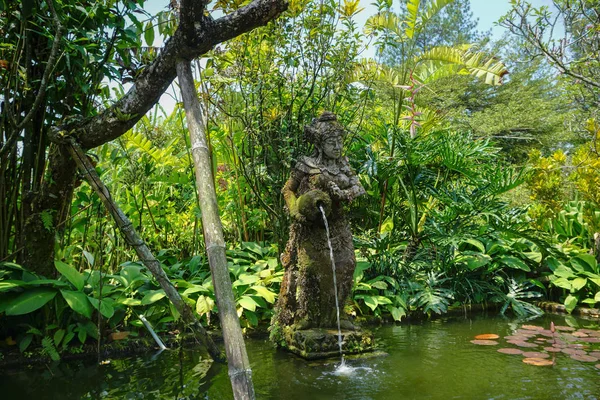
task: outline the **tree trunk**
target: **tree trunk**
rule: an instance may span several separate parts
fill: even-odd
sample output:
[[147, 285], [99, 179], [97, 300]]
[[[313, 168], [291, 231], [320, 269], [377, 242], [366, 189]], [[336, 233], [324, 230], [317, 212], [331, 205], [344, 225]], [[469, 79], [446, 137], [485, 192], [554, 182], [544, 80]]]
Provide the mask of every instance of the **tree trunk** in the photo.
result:
[[67, 147], [79, 169], [85, 176], [89, 184], [97, 194], [114, 219], [126, 240], [134, 248], [140, 259], [157, 280], [166, 295], [181, 315], [184, 321], [189, 324], [195, 332], [196, 336], [207, 349], [214, 360], [224, 360], [220, 351], [196, 318], [193, 312], [181, 297], [177, 290], [170, 281], [156, 258], [134, 228], [132, 223], [113, 200], [108, 190], [101, 180], [92, 164], [79, 146], [74, 141]]
[[212, 173], [209, 150], [207, 145], [206, 132], [206, 126], [203, 120], [200, 105], [195, 88], [190, 61], [180, 60], [177, 64], [177, 73], [182, 94], [191, 143], [196, 179], [196, 183], [202, 215], [204, 238], [208, 255], [223, 334], [229, 368], [229, 372], [235, 399], [255, 399], [250, 367], [236, 309], [234, 297], [226, 259], [225, 246]]

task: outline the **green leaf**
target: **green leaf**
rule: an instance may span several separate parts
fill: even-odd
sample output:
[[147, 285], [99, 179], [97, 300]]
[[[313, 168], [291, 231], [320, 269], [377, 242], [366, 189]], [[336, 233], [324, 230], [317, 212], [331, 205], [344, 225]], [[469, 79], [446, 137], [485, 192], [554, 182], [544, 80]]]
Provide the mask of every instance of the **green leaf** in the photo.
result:
[[201, 285], [193, 285], [185, 290], [183, 293], [184, 296], [187, 296], [191, 294], [199, 292], [206, 293], [210, 293], [210, 289], [209, 291], [205, 286]]
[[271, 303], [271, 304], [275, 302], [276, 294], [267, 288], [263, 286], [260, 286], [256, 285], [249, 288], [253, 290], [259, 295], [263, 298], [269, 303]]
[[260, 279], [258, 276], [250, 274], [240, 274], [240, 275], [237, 280], [233, 283], [233, 287], [235, 287], [243, 285], [248, 285], [252, 284], [256, 282]]
[[54, 337], [53, 338], [55, 346], [57, 346], [57, 348], [64, 337], [64, 336], [66, 332], [64, 329], [59, 329], [54, 333]]
[[464, 243], [470, 244], [471, 245], [478, 249], [481, 253], [485, 253], [485, 248], [484, 244], [480, 241], [475, 239], [469, 238], [462, 241]]
[[257, 326], [258, 324], [258, 319], [257, 315], [253, 312], [248, 310], [244, 310], [243, 314], [247, 317], [246, 318], [252, 327], [253, 326]]
[[366, 296], [366, 295], [362, 297], [366, 305], [373, 311], [377, 308], [378, 304], [376, 297], [370, 296]]
[[594, 256], [590, 254], [580, 254], [570, 260], [573, 267], [580, 272], [586, 271], [593, 272], [597, 272], [597, 264], [596, 260]]
[[208, 296], [200, 295], [197, 300], [196, 305], [196, 311], [199, 315], [203, 315], [211, 311], [214, 307], [214, 300]]
[[8, 281], [0, 281], [0, 292], [8, 291], [16, 288], [26, 286], [26, 283], [21, 281], [10, 281], [6, 280]]
[[388, 306], [388, 310], [389, 310], [392, 316], [395, 321], [401, 321], [402, 317], [406, 316], [406, 312], [402, 309], [398, 308], [399, 307]]
[[33, 336], [32, 334], [28, 334], [24, 336], [19, 343], [19, 349], [22, 354], [26, 349], [27, 349], [31, 342], [33, 338]]
[[73, 291], [65, 290], [61, 290], [61, 294], [71, 309], [87, 317], [87, 318], [91, 318], [93, 310], [92, 306], [88, 300], [88, 296], [87, 296], [82, 292]]
[[570, 295], [568, 296], [567, 296], [564, 302], [565, 307], [567, 312], [571, 315], [572, 311], [576, 308], [578, 302], [578, 298], [574, 296]]
[[491, 258], [489, 255], [477, 253], [469, 254], [462, 255], [456, 258], [456, 262], [465, 262], [470, 270], [474, 270], [481, 267], [486, 265], [491, 262]]
[[250, 297], [251, 296], [243, 296], [238, 300], [238, 304], [244, 308], [244, 309], [252, 311], [255, 311], [258, 305], [255, 300]]
[[569, 267], [563, 265], [559, 265], [554, 271], [554, 275], [559, 277], [566, 278], [575, 278], [576, 276], [573, 272]]
[[40, 308], [55, 297], [57, 291], [52, 289], [45, 289], [41, 288], [37, 289], [28, 290], [12, 300], [5, 310], [6, 315], [21, 315], [29, 313]]
[[83, 290], [84, 284], [84, 280], [83, 275], [78, 272], [75, 268], [67, 264], [57, 260], [55, 264], [56, 269], [79, 291]]
[[509, 256], [503, 256], [499, 259], [501, 263], [502, 263], [513, 269], [519, 269], [524, 271], [529, 272], [530, 270], [529, 266], [526, 264], [520, 259], [515, 257]]
[[600, 302], [600, 291], [596, 293], [594, 299], [596, 302]]
[[106, 318], [110, 319], [114, 314], [114, 307], [110, 304], [109, 303], [107, 299], [102, 299], [101, 303], [100, 300], [92, 297], [88, 297], [89, 302], [91, 303], [93, 307], [97, 310]]
[[371, 286], [375, 288], [384, 290], [388, 289], [388, 285], [386, 282], [382, 281], [372, 282]]
[[141, 300], [133, 298], [126, 298], [118, 301], [118, 303], [129, 306], [138, 306], [142, 305], [142, 304]]
[[572, 291], [574, 292], [579, 290], [586, 286], [587, 282], [587, 279], [585, 278], [575, 278], [571, 283], [572, 287]]
[[144, 38], [146, 42], [148, 47], [152, 47], [154, 40], [154, 36], [155, 34], [153, 25], [151, 21], [148, 21], [145, 27], [144, 36]]
[[159, 290], [150, 291], [147, 293], [141, 301], [142, 305], [148, 305], [160, 300], [166, 296], [166, 295], [163, 289], [157, 289]]
[[556, 286], [564, 289], [571, 290], [572, 288], [571, 282], [566, 278], [560, 277], [551, 280], [551, 283]]

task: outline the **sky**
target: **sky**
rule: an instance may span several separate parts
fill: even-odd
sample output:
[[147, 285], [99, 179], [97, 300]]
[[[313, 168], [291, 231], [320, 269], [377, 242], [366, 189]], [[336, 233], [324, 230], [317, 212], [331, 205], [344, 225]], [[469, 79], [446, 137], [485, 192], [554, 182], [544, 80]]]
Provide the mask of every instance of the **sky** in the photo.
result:
[[[510, 4], [509, 0], [470, 0], [471, 11], [473, 12], [473, 16], [478, 22], [478, 30], [484, 32], [491, 30], [493, 40], [498, 40], [503, 36], [506, 30], [502, 27], [495, 25], [499, 18], [506, 14], [510, 9]], [[376, 13], [376, 8], [371, 4], [374, 0], [360, 0], [360, 7], [365, 9], [355, 17], [358, 26], [363, 27], [368, 17]], [[176, 91], [172, 84], [167, 93], [162, 96], [160, 102], [167, 113], [171, 112], [174, 106], [175, 102], [173, 98]], [[147, 0], [144, 8], [153, 14], [166, 8], [170, 0]], [[553, 0], [527, 0], [535, 7], [539, 7], [544, 5], [551, 6]], [[376, 49], [372, 46], [360, 55], [364, 57], [374, 57]], [[396, 5], [399, 0], [393, 0]], [[157, 39], [160, 36], [156, 35]]]

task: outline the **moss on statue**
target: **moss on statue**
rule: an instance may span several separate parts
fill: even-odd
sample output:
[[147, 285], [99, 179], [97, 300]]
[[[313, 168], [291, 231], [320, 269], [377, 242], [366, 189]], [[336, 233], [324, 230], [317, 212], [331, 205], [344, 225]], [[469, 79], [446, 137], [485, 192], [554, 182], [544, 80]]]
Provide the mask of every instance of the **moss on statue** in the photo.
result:
[[[274, 342], [300, 355], [314, 353], [327, 354], [331, 351], [339, 351], [337, 341], [336, 290], [339, 304], [342, 308], [351, 291], [354, 271], [356, 264], [351, 232], [344, 208], [356, 197], [364, 194], [364, 190], [341, 152], [345, 130], [336, 120], [335, 115], [326, 112], [304, 129], [307, 139], [315, 145], [315, 153], [309, 157], [301, 157], [292, 171], [291, 176], [282, 190], [292, 222], [290, 228], [290, 238], [281, 259], [285, 272], [271, 328], [271, 337]], [[372, 341], [372, 336], [357, 332], [346, 335], [348, 351], [370, 347], [366, 344]], [[329, 228], [329, 237], [334, 258], [337, 287], [334, 283], [334, 276], [327, 233], [320, 209], [321, 205], [325, 211]], [[355, 328], [353, 324], [346, 320], [342, 326]], [[327, 332], [332, 330], [336, 333], [331, 337]]]

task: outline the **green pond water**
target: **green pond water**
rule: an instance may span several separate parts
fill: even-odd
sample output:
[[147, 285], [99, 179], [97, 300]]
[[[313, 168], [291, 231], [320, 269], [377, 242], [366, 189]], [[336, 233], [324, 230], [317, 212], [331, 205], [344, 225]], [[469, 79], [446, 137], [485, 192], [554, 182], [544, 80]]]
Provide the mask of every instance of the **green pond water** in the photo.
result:
[[[309, 362], [275, 349], [265, 340], [248, 339], [247, 344], [258, 399], [482, 399], [600, 399], [600, 370], [594, 366], [600, 362], [582, 362], [571, 359], [567, 354], [555, 353], [555, 366], [537, 367], [524, 364], [522, 356], [497, 353], [499, 347], [513, 347], [500, 340], [500, 346], [479, 346], [469, 343], [476, 334], [495, 333], [504, 336], [512, 334], [524, 322], [492, 316], [474, 316], [466, 318], [450, 318], [409, 325], [385, 326], [375, 330], [375, 334], [379, 349], [385, 352], [386, 356], [347, 360], [352, 372], [344, 375], [336, 373], [337, 360]], [[155, 356], [147, 355], [111, 361], [109, 365], [97, 366], [91, 360], [17, 370], [4, 371], [0, 377], [0, 399], [207, 399], [216, 400], [233, 398], [226, 367], [208, 362], [197, 350], [171, 350]], [[564, 317], [552, 315], [525, 322], [549, 328], [551, 320], [558, 325], [567, 325]], [[568, 317], [571, 324], [597, 329], [597, 322]], [[600, 344], [591, 344], [590, 350], [600, 349]]]

